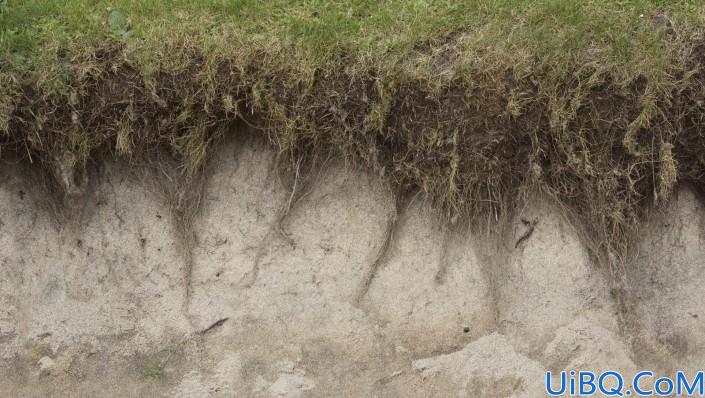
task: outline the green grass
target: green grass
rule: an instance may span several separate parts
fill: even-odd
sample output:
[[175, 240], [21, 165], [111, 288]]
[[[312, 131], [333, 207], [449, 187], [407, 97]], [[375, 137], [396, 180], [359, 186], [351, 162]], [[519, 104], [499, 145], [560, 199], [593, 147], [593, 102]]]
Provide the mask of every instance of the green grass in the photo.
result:
[[[496, 221], [530, 190], [540, 189], [577, 214], [594, 237], [596, 250], [610, 253], [624, 249], [646, 203], [665, 201], [677, 180], [705, 181], [705, 167], [697, 149], [705, 145], [700, 133], [705, 127], [704, 112], [705, 1], [589, 0], [348, 1], [218, 0], [163, 1], [0, 0], [0, 146], [57, 169], [81, 171], [87, 162], [108, 154], [127, 158], [169, 147], [186, 176], [200, 172], [214, 142], [240, 120], [259, 128], [278, 151], [280, 163], [291, 168], [310, 167], [333, 154], [355, 159], [382, 174], [402, 190], [421, 190], [449, 215]], [[654, 22], [658, 15], [666, 15], [672, 27]]]
[[476, 48], [489, 48], [511, 59], [517, 53], [531, 54], [552, 67], [560, 68], [585, 57], [585, 52], [591, 50], [599, 55], [599, 61], [628, 78], [638, 70], [657, 76], [663, 72], [666, 54], [661, 47], [659, 34], [651, 25], [652, 16], [665, 13], [679, 26], [702, 23], [702, 1], [560, 1], [556, 0], [394, 1], [295, 1], [217, 0], [164, 2], [152, 0], [75, 1], [5, 0], [0, 4], [0, 50], [3, 66], [16, 74], [29, 70], [41, 73], [51, 70], [53, 79], [59, 72], [55, 67], [57, 51], [79, 54], [104, 46], [107, 41], [123, 42], [128, 46], [157, 52], [173, 37], [189, 31], [202, 52], [228, 50], [216, 44], [226, 31], [257, 39], [262, 43], [277, 42], [284, 59], [292, 54], [309, 59], [315, 69], [346, 55], [359, 62], [387, 65], [397, 63], [409, 56], [417, 46], [440, 40], [453, 33], [466, 33], [472, 36]]
[[158, 378], [162, 376], [163, 374], [163, 370], [161, 367], [157, 366], [153, 366], [151, 367], [147, 367], [143, 369], [143, 372], [144, 376], [152, 378]]

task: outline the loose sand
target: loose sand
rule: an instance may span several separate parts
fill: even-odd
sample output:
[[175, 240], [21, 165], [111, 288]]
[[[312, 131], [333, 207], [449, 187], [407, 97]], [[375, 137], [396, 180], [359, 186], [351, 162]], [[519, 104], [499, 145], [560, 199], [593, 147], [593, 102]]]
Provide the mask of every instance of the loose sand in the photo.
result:
[[[394, 223], [395, 201], [391, 190], [377, 177], [342, 164], [332, 162], [298, 201], [289, 206], [290, 195], [273, 168], [274, 155], [263, 142], [226, 139], [211, 162], [213, 166], [194, 226], [198, 242], [187, 256], [172, 225], [169, 207], [153, 180], [161, 177], [113, 162], [94, 171], [80, 216], [68, 222], [58, 222], [19, 166], [3, 165], [0, 169], [0, 389], [4, 396], [351, 397], [542, 397], [546, 370], [570, 369], [617, 370], [630, 374], [639, 368], [670, 372], [676, 367], [697, 368], [705, 358], [705, 299], [701, 293], [705, 278], [705, 209], [691, 189], [681, 186], [668, 210], [652, 215], [633, 265], [627, 265], [619, 279], [593, 261], [572, 225], [544, 198], [536, 195], [503, 234], [474, 234], [459, 225], [445, 225], [420, 195], [401, 205]], [[619, 304], [612, 292], [618, 282], [625, 292]], [[523, 220], [536, 221], [533, 233], [521, 240], [529, 227]], [[389, 247], [381, 251], [390, 232]]]

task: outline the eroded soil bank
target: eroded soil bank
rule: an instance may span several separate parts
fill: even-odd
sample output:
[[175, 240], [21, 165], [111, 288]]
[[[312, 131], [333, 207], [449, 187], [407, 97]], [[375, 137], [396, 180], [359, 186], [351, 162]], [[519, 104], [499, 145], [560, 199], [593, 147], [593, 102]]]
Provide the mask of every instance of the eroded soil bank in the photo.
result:
[[[379, 177], [341, 163], [331, 162], [295, 202], [274, 168], [274, 154], [266, 144], [254, 140], [226, 140], [218, 147], [194, 223], [196, 244], [186, 253], [172, 222], [169, 204], [155, 182], [164, 176], [116, 163], [101, 164], [90, 184], [80, 216], [59, 222], [20, 167], [5, 162], [0, 169], [0, 389], [5, 396], [350, 397], [428, 396], [521, 397], [543, 396], [544, 371], [568, 369], [616, 370], [629, 374], [641, 368], [667, 373], [675, 368], [694, 371], [705, 358], [705, 299], [702, 295], [705, 208], [692, 189], [681, 185], [666, 211], [653, 213], [639, 240], [634, 261], [616, 275], [595, 264], [574, 228], [548, 199], [537, 195], [514, 217], [506, 234], [476, 234], [461, 226], [444, 224], [419, 194], [399, 205], [388, 185]], [[624, 292], [617, 302], [616, 286]]]

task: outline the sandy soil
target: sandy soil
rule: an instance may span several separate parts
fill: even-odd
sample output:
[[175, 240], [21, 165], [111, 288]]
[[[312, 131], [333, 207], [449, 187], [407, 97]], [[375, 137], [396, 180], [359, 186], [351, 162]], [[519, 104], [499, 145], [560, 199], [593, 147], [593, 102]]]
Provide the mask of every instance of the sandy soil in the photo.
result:
[[[705, 298], [700, 294], [705, 278], [704, 205], [688, 187], [682, 187], [668, 210], [653, 213], [635, 261], [619, 281], [626, 289], [625, 303], [619, 306], [612, 291], [616, 278], [593, 263], [577, 233], [556, 208], [537, 195], [516, 218], [506, 236], [474, 235], [461, 225], [444, 225], [419, 195], [403, 205], [394, 221], [395, 202], [389, 188], [375, 176], [342, 164], [330, 164], [301, 200], [289, 206], [289, 196], [273, 167], [273, 154], [259, 141], [230, 139], [219, 146], [195, 226], [198, 243], [190, 254], [185, 253], [172, 225], [169, 206], [156, 187], [154, 174], [108, 163], [95, 172], [80, 217], [59, 223], [19, 166], [3, 165], [0, 169], [0, 389], [5, 396], [214, 397], [543, 397], [546, 370], [578, 369], [634, 371], [645, 367], [667, 373], [676, 367], [698, 368], [705, 358]], [[529, 238], [521, 239], [529, 228], [523, 220], [537, 223]], [[388, 249], [380, 255], [390, 229], [392, 234]]]

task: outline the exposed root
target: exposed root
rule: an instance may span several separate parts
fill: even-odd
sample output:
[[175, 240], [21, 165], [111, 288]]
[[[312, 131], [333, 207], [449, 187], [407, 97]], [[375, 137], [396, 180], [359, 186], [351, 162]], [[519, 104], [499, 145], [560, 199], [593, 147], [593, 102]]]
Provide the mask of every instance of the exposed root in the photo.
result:
[[183, 170], [179, 170], [178, 165], [173, 158], [163, 153], [158, 153], [155, 160], [147, 159], [145, 166], [149, 168], [157, 176], [155, 180], [159, 182], [159, 186], [169, 206], [172, 224], [176, 233], [177, 247], [184, 266], [182, 280], [184, 295], [181, 311], [194, 327], [195, 321], [189, 309], [193, 294], [193, 286], [194, 250], [198, 243], [198, 238], [194, 229], [194, 222], [201, 208], [202, 197], [206, 186], [206, 176], [204, 164], [200, 164], [197, 169], [188, 173]]
[[266, 255], [272, 241], [278, 237], [285, 241], [291, 248], [295, 247], [295, 241], [290, 237], [280, 228], [280, 224], [282, 217], [278, 217], [270, 227], [268, 231], [257, 246], [257, 250], [253, 260], [253, 266], [239, 281], [238, 286], [242, 288], [251, 288], [256, 283], [260, 270], [262, 261]]
[[220, 319], [204, 329], [196, 333], [199, 335], [204, 335], [212, 331], [217, 328], [221, 327], [225, 322], [229, 320], [229, 318], [228, 317]]
[[526, 227], [526, 231], [518, 238], [514, 246], [516, 250], [521, 244], [530, 238], [534, 231], [536, 226], [538, 223], [538, 219], [531, 220], [527, 220], [523, 218], [521, 220], [522, 224]]
[[376, 275], [378, 270], [385, 260], [387, 254], [393, 240], [394, 233], [397, 227], [400, 205], [400, 194], [396, 194], [396, 203], [392, 213], [387, 221], [384, 237], [382, 244], [378, 250], [376, 255], [362, 281], [354, 300], [354, 304], [358, 306], [367, 294], [372, 283]]
[[253, 261], [253, 266], [239, 281], [238, 286], [244, 288], [251, 288], [256, 283], [261, 266], [261, 262], [267, 253], [269, 246], [274, 239], [278, 237], [285, 241], [290, 247], [295, 248], [296, 244], [294, 240], [282, 229], [281, 225], [286, 215], [287, 214], [282, 211], [270, 227], [268, 231], [259, 243]]
[[184, 335], [178, 342], [168, 349], [168, 353], [166, 357], [161, 361], [158, 367], [159, 371], [163, 371], [166, 366], [172, 358], [174, 353], [183, 348], [185, 344], [197, 337], [202, 337], [210, 333], [221, 326], [230, 319], [227, 317], [218, 320], [207, 327], [201, 330]]
[[[313, 176], [303, 177], [302, 169], [303, 158], [299, 158], [296, 162], [291, 190], [290, 194], [285, 206], [280, 209], [275, 220], [267, 233], [263, 238], [257, 247], [257, 251], [255, 255], [252, 269], [245, 274], [240, 280], [238, 286], [245, 288], [251, 288], [257, 280], [261, 265], [262, 260], [267, 253], [268, 245], [277, 237], [281, 239], [292, 248], [296, 248], [296, 243], [284, 229], [284, 222], [296, 205], [309, 195], [312, 191], [304, 189], [308, 186], [309, 181], [316, 180]], [[320, 167], [320, 172], [325, 172], [324, 167]]]
[[199, 207], [201, 187], [191, 187], [191, 189], [198, 189], [199, 192], [189, 192], [193, 197], [186, 198], [184, 195], [179, 195], [178, 199], [172, 209], [172, 214], [177, 231], [177, 236], [180, 243], [179, 245], [184, 264], [183, 284], [185, 291], [182, 311], [189, 321], [193, 323], [192, 315], [190, 313], [189, 308], [193, 294], [193, 285], [192, 281], [193, 277], [194, 257], [193, 251], [196, 244], [196, 235], [193, 229], [193, 220]]
[[297, 185], [299, 181], [299, 176], [301, 165], [302, 157], [296, 163], [296, 167], [293, 185], [292, 187], [290, 196], [287, 202], [287, 205], [282, 216], [282, 218], [288, 214], [291, 209], [293, 199], [297, 193]]
[[284, 221], [289, 214], [292, 208], [292, 205], [296, 203], [306, 195], [301, 195], [300, 190], [300, 177], [301, 165], [303, 158], [299, 158], [296, 163], [294, 178], [289, 198], [285, 207], [280, 210], [274, 225], [275, 228], [280, 237], [288, 243], [291, 247], [295, 247], [295, 243], [291, 237], [286, 233], [283, 227]]
[[[625, 253], [652, 199], [667, 200], [675, 181], [705, 182], [705, 162], [702, 157], [705, 98], [705, 37], [699, 28], [662, 41], [667, 60], [660, 80], [648, 73], [625, 76], [593, 59], [600, 53], [588, 51], [559, 71], [527, 56], [519, 71], [512, 54], [492, 54], [492, 48], [473, 48], [468, 35], [459, 34], [443, 38], [443, 51], [438, 51], [433, 40], [418, 47], [392, 69], [343, 55], [340, 62], [307, 74], [290, 59], [279, 59], [268, 51], [272, 43], [237, 42], [231, 57], [203, 54], [189, 42], [165, 43], [164, 54], [175, 55], [177, 67], [152, 70], [148, 77], [136, 66], [130, 49], [112, 42], [78, 56], [61, 57], [66, 71], [65, 90], [51, 91], [37, 82], [24, 81], [0, 101], [0, 155], [9, 149], [23, 152], [45, 164], [57, 163], [57, 179], [69, 197], [80, 197], [86, 163], [110, 156], [136, 157], [167, 149], [184, 175], [194, 178], [205, 161], [212, 138], [242, 122], [259, 128], [275, 148], [280, 167], [296, 172], [291, 193], [277, 226], [277, 233], [292, 244], [280, 225], [303, 192], [309, 166], [329, 157], [341, 157], [379, 172], [396, 188], [419, 189], [443, 214], [493, 225], [516, 206], [517, 197], [528, 184], [537, 186], [574, 213], [592, 237], [599, 256], [607, 252]], [[188, 224], [191, 213], [187, 206], [177, 206], [177, 218]]]
[[281, 238], [289, 244], [293, 249], [296, 244], [285, 230], [284, 226], [284, 222], [296, 205], [308, 196], [312, 191], [309, 187], [312, 183], [319, 181], [323, 173], [327, 172], [326, 166], [331, 158], [327, 158], [318, 166], [314, 168], [318, 171], [315, 174], [311, 172], [312, 165], [308, 165], [309, 172], [302, 172], [304, 157], [300, 157], [295, 163], [293, 181], [291, 184], [291, 191], [285, 207], [280, 210], [275, 225], [276, 230]]
[[451, 238], [452, 232], [450, 227], [446, 225], [442, 228], [444, 229], [442, 243], [441, 251], [439, 259], [438, 269], [434, 277], [434, 282], [440, 285], [444, 283], [447, 272], [448, 266], [448, 248]]

